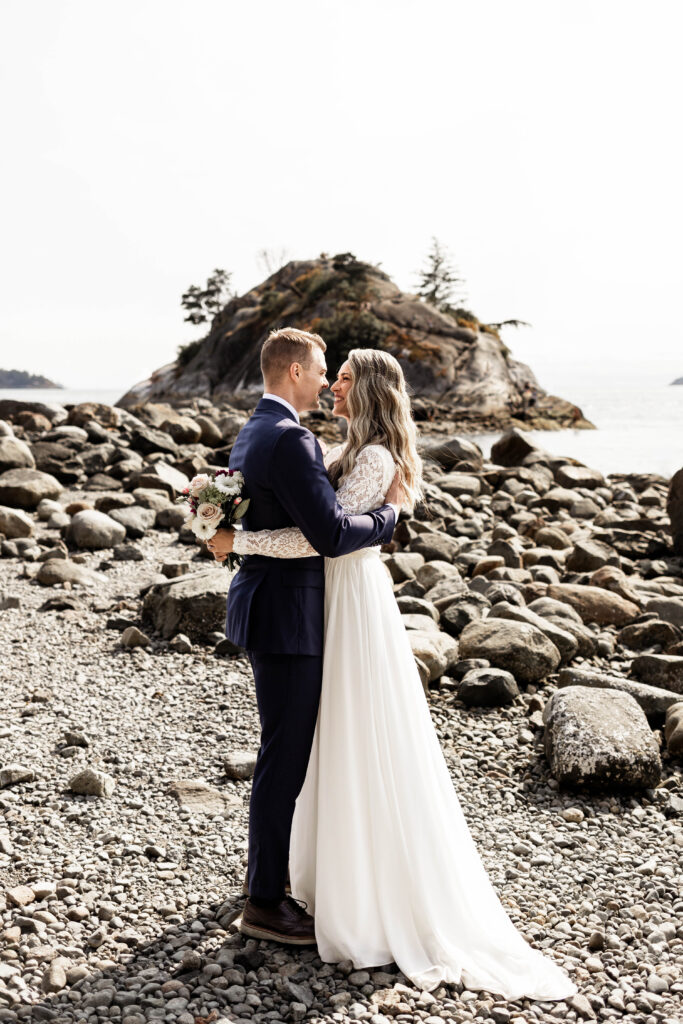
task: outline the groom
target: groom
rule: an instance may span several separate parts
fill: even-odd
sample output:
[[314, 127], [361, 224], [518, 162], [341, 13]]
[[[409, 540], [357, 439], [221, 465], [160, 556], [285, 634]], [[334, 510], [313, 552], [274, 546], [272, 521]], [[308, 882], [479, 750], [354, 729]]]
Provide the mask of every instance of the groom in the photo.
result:
[[[315, 943], [314, 920], [295, 899], [285, 894], [291, 828], [295, 802], [304, 782], [316, 723], [322, 679], [324, 588], [323, 556], [334, 557], [391, 540], [396, 520], [400, 488], [396, 477], [387, 496], [388, 504], [366, 515], [348, 515], [341, 510], [325, 470], [321, 449], [313, 434], [299, 423], [299, 413], [319, 408], [319, 395], [328, 387], [324, 341], [317, 335], [290, 328], [272, 332], [260, 352], [265, 392], [251, 418], [239, 434], [231, 454], [230, 467], [242, 471], [250, 507], [242, 521], [245, 529], [256, 530], [297, 526], [320, 555], [293, 559], [277, 559], [259, 555], [248, 555], [231, 585], [227, 605], [226, 636], [246, 649], [252, 666], [261, 727], [261, 742], [253, 779], [249, 823], [248, 899], [242, 915], [241, 932], [251, 937], [295, 945]], [[233, 531], [220, 529], [208, 544], [219, 562], [232, 550]]]

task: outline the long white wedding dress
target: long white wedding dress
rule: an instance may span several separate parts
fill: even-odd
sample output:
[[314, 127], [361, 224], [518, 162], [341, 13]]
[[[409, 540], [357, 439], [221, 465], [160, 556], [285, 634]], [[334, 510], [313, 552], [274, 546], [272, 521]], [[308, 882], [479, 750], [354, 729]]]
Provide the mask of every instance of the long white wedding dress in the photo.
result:
[[[305, 782], [295, 808], [290, 853], [290, 876], [293, 895], [306, 901], [314, 919], [319, 954], [324, 962], [352, 961], [356, 969], [395, 963], [418, 988], [430, 990], [442, 983], [463, 983], [471, 990], [483, 989], [510, 999], [561, 1000], [578, 990], [558, 964], [529, 945], [512, 923], [486, 873], [459, 803], [436, 734], [388, 574], [376, 546], [325, 562], [325, 639], [322, 693], [316, 730]], [[373, 444], [362, 450], [351, 473], [338, 487], [338, 501], [348, 513], [363, 513], [381, 506], [396, 469], [388, 449]], [[298, 529], [236, 533], [235, 551], [291, 558], [315, 553]], [[336, 448], [326, 458], [327, 465], [339, 453]]]

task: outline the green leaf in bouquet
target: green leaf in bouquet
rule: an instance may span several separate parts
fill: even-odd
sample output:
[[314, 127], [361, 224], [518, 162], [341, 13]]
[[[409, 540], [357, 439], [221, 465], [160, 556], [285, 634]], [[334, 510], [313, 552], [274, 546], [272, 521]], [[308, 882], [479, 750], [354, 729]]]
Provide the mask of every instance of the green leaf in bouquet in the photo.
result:
[[234, 521], [241, 519], [247, 511], [250, 503], [250, 499], [243, 499], [239, 505], [235, 507], [234, 517]]

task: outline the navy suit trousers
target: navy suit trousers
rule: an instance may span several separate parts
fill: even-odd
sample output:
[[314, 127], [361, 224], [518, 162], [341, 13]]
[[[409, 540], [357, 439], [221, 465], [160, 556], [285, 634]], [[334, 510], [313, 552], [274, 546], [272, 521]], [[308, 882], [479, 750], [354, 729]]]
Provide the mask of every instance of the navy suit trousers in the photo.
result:
[[250, 894], [259, 900], [275, 901], [284, 898], [292, 820], [295, 802], [303, 786], [317, 719], [322, 680], [322, 656], [275, 654], [247, 651], [252, 666], [261, 727], [261, 740], [253, 780], [249, 816], [249, 855], [248, 878]]

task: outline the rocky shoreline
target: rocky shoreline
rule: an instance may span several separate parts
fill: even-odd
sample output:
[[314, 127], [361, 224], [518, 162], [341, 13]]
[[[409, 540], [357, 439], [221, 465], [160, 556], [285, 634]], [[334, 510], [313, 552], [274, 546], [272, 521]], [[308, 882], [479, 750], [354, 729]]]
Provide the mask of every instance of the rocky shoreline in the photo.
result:
[[[403, 518], [383, 555], [410, 638], [440, 742], [478, 849], [509, 914], [528, 939], [569, 970], [581, 992], [564, 1003], [504, 1002], [494, 995], [446, 985], [432, 994], [415, 992], [392, 964], [368, 971], [321, 963], [314, 950], [297, 952], [241, 939], [235, 928], [246, 856], [247, 805], [259, 728], [248, 662], [221, 634], [229, 574], [211, 562], [186, 528], [173, 498], [195, 471], [225, 465], [246, 411], [197, 399], [179, 406], [151, 405], [132, 411], [90, 404], [66, 407], [0, 401], [0, 650], [4, 712], [0, 733], [0, 858], [3, 943], [0, 952], [0, 1021], [241, 1021], [497, 1021], [620, 1020], [641, 1024], [673, 1024], [681, 1018], [683, 939], [680, 861], [683, 845], [683, 476], [611, 475], [544, 453], [513, 429], [494, 447], [490, 463], [467, 437], [438, 437], [453, 427], [438, 419], [423, 431], [428, 501], [411, 518]], [[338, 428], [324, 411], [309, 418], [310, 427], [334, 442]]]

